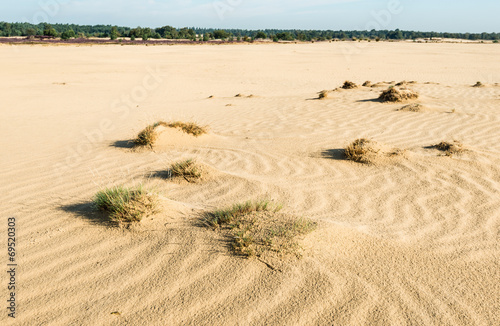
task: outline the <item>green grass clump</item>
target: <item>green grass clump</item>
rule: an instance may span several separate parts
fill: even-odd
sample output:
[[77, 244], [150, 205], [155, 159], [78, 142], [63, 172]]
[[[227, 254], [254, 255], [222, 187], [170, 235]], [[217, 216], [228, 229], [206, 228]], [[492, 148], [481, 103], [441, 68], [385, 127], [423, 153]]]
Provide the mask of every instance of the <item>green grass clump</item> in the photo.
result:
[[170, 172], [173, 177], [183, 177], [186, 181], [191, 182], [195, 181], [197, 179], [201, 178], [202, 174], [198, 166], [193, 159], [188, 159], [183, 161], [177, 162], [171, 165]]
[[243, 203], [235, 204], [231, 207], [225, 209], [219, 210], [205, 214], [203, 219], [206, 224], [213, 227], [219, 227], [226, 224], [232, 223], [236, 219], [242, 216], [253, 212], [266, 211], [278, 211], [282, 208], [279, 206], [273, 206], [270, 202], [266, 201], [258, 201], [254, 202], [248, 201]]
[[157, 204], [155, 196], [146, 192], [146, 191], [142, 186], [134, 189], [126, 188], [122, 186], [118, 186], [99, 191], [94, 198], [94, 204], [96, 208], [108, 214], [110, 219], [116, 222], [124, 222], [128, 223], [141, 221], [142, 218], [151, 214], [155, 211]]
[[259, 257], [265, 253], [272, 253], [280, 255], [291, 254], [297, 254], [300, 247], [297, 241], [297, 236], [305, 234], [311, 231], [315, 228], [316, 224], [309, 219], [299, 218], [285, 214], [280, 213], [281, 206], [272, 205], [266, 201], [248, 202], [234, 205], [229, 208], [208, 213], [204, 216], [203, 220], [206, 225], [217, 228], [223, 228], [228, 230], [228, 238], [230, 241], [231, 247], [236, 254], [247, 256], [255, 256]]

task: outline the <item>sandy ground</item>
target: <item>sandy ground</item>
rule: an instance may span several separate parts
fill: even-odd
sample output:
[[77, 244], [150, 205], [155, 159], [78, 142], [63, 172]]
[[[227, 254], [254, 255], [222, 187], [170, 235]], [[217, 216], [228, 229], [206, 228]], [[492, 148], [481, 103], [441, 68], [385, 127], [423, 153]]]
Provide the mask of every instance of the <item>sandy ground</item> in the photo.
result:
[[[500, 86], [500, 46], [493, 44], [415, 44], [376, 42], [272, 45], [189, 46], [0, 46], [1, 158], [2, 265], [7, 265], [7, 217], [17, 217], [17, 317], [14, 324], [3, 308], [0, 324], [33, 325], [496, 325], [500, 323], [499, 227], [500, 223]], [[274, 271], [258, 260], [233, 257], [218, 232], [199, 227], [195, 221], [200, 211], [264, 196], [284, 205], [285, 211], [318, 221], [319, 228], [301, 239], [303, 258], [287, 262], [281, 271]], [[91, 206], [92, 195], [105, 186], [143, 183], [160, 193], [164, 210], [131, 229], [115, 228], [102, 224]], [[180, 137], [165, 140], [153, 151], [134, 151], [126, 143], [148, 124], [160, 119], [195, 121], [210, 128], [210, 135], [196, 140]], [[362, 88], [333, 92], [327, 100], [314, 100], [320, 90], [337, 88], [346, 80], [361, 82], [415, 80], [410, 87], [419, 93], [424, 112], [397, 112], [402, 105], [374, 102], [383, 88]], [[404, 158], [383, 164], [365, 165], [343, 160], [341, 149], [360, 136], [406, 150]], [[212, 169], [212, 177], [199, 184], [169, 182], [157, 176], [173, 161], [193, 157]], [[461, 141], [469, 150], [462, 155], [447, 157], [425, 146], [452, 139]], [[8, 274], [1, 273], [1, 301], [6, 305]], [[470, 87], [480, 80], [486, 87]], [[254, 97], [233, 97], [239, 93]]]

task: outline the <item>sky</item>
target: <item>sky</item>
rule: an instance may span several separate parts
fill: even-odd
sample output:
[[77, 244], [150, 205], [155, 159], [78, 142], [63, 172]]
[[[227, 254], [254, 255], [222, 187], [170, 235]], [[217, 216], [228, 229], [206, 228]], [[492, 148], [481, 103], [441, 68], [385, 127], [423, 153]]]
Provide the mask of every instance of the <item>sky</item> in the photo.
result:
[[500, 0], [33, 0], [11, 1], [2, 0], [0, 6], [0, 21], [38, 23], [42, 22], [57, 23], [71, 23], [85, 25], [106, 24], [133, 27], [159, 27], [167, 25], [178, 27], [234, 28], [243, 29], [294, 29], [349, 30], [394, 29], [445, 32], [500, 32]]

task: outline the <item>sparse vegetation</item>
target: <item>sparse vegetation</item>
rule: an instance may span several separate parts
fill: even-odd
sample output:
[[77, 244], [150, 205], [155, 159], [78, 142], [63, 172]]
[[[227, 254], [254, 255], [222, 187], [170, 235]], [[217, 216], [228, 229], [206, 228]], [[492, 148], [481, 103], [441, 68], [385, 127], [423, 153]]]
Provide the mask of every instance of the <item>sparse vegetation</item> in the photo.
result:
[[126, 222], [124, 223], [139, 222], [143, 218], [155, 212], [157, 205], [157, 200], [156, 196], [147, 192], [142, 186], [132, 189], [121, 186], [103, 189], [97, 193], [94, 198], [94, 204], [96, 208], [108, 214], [110, 219], [116, 222]]
[[319, 92], [318, 93], [318, 99], [324, 99], [328, 98], [329, 94], [329, 91], [327, 90], [323, 90]]
[[443, 141], [437, 144], [430, 146], [432, 147], [444, 152], [445, 152], [445, 155], [450, 156], [457, 154], [463, 153], [465, 150], [463, 146], [463, 144], [458, 141], [454, 140], [453, 142], [449, 142]]
[[156, 130], [157, 127], [162, 126], [170, 128], [176, 128], [180, 129], [186, 133], [190, 134], [196, 137], [201, 135], [207, 132], [205, 127], [202, 127], [194, 123], [187, 123], [178, 121], [174, 122], [167, 123], [167, 122], [160, 121], [148, 126], [139, 133], [136, 139], [133, 140], [133, 143], [137, 146], [153, 146], [158, 137], [158, 133]]
[[484, 85], [482, 82], [478, 81], [477, 80], [476, 84], [473, 85], [473, 87], [483, 87]]
[[154, 124], [148, 126], [144, 129], [138, 134], [136, 139], [133, 141], [136, 146], [152, 146], [155, 142], [157, 138], [157, 134], [155, 130], [155, 125]]
[[379, 97], [379, 99], [383, 102], [402, 102], [407, 100], [416, 99], [418, 98], [418, 93], [415, 92], [409, 89], [400, 87], [396, 87], [391, 86], [387, 90], [383, 91]]
[[346, 147], [344, 150], [345, 157], [350, 160], [361, 163], [371, 163], [373, 155], [378, 154], [379, 150], [375, 148], [375, 142], [365, 138], [357, 139]]
[[171, 165], [170, 174], [174, 177], [180, 177], [184, 178], [187, 182], [194, 182], [202, 176], [201, 170], [194, 160], [188, 159], [183, 161], [177, 162]]
[[359, 87], [353, 82], [349, 81], [345, 81], [342, 87], [340, 88], [347, 89], [353, 89]]
[[366, 81], [361, 85], [364, 87], [371, 87], [372, 85], [371, 81]]
[[289, 254], [298, 254], [299, 246], [296, 239], [297, 236], [305, 234], [309, 232], [315, 227], [315, 223], [308, 219], [295, 217], [280, 213], [281, 206], [275, 206], [265, 200], [258, 202], [247, 202], [240, 204], [236, 204], [229, 208], [205, 214], [203, 220], [206, 225], [217, 228], [224, 227], [229, 233], [231, 240], [231, 246], [235, 253], [247, 256], [255, 256], [259, 257], [266, 252], [272, 252], [280, 255]]
[[170, 123], [168, 123], [160, 122], [159, 124], [167, 127], [174, 128], [179, 128], [184, 131], [184, 132], [192, 135], [196, 137], [206, 133], [207, 132], [206, 128], [198, 125], [194, 123], [186, 123], [178, 121]]
[[421, 112], [424, 108], [421, 104], [417, 103], [413, 103], [404, 106], [398, 109], [397, 111], [418, 112]]

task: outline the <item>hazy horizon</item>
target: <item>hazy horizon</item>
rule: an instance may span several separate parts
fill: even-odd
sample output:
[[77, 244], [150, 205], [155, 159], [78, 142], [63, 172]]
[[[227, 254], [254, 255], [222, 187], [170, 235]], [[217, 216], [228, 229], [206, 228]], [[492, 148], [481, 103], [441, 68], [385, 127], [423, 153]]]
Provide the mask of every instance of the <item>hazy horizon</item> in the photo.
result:
[[405, 0], [313, 0], [306, 3], [296, 0], [255, 1], [235, 0], [177, 0], [173, 1], [159, 0], [140, 1], [136, 0], [109, 0], [105, 2], [94, 0], [27, 0], [22, 3], [12, 3], [0, 13], [0, 21], [38, 23], [42, 22], [85, 25], [116, 25], [130, 27], [157, 27], [164, 26], [233, 29], [292, 29], [315, 30], [392, 30], [396, 29], [429, 32], [472, 33], [499, 32], [496, 13], [500, 11], [500, 1], [484, 0], [479, 3], [464, 0], [456, 1], [446, 0], [437, 2], [428, 0], [416, 2]]

